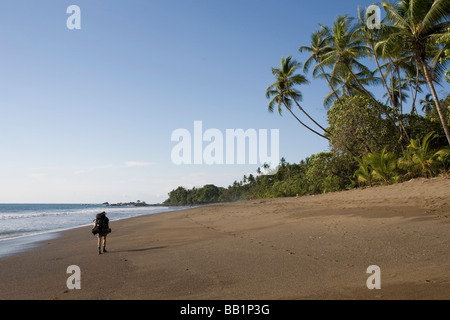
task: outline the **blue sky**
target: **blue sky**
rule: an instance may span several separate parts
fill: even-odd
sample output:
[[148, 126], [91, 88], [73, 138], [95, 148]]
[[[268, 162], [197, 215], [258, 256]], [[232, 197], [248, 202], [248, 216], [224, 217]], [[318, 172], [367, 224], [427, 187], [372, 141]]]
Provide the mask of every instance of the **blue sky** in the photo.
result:
[[[281, 57], [291, 55], [303, 62], [307, 57], [298, 53], [299, 45], [309, 45], [310, 35], [320, 23], [330, 24], [338, 14], [357, 15], [357, 5], [365, 7], [373, 3], [369, 1], [284, 1], [247, 0], [235, 1], [195, 0], [158, 1], [142, 0], [119, 1], [115, 0], [75, 1], [52, 0], [34, 1], [1, 1], [0, 8], [0, 114], [0, 202], [49, 202], [88, 203], [130, 201], [160, 202], [167, 198], [167, 193], [178, 186], [193, 187], [211, 183], [225, 187], [245, 174], [254, 173], [259, 165], [174, 165], [171, 160], [171, 150], [177, 144], [171, 141], [171, 133], [180, 127], [193, 132], [194, 121], [201, 121], [205, 129], [280, 129], [280, 154], [289, 162], [297, 162], [315, 153], [328, 150], [327, 142], [304, 129], [289, 114], [268, 113], [264, 89], [273, 82], [271, 67], [279, 66]], [[326, 126], [326, 111], [321, 104], [328, 90], [324, 82], [315, 80], [303, 88], [303, 106], [320, 122]], [[74, 4], [81, 8], [81, 30], [68, 30], [66, 8]]]

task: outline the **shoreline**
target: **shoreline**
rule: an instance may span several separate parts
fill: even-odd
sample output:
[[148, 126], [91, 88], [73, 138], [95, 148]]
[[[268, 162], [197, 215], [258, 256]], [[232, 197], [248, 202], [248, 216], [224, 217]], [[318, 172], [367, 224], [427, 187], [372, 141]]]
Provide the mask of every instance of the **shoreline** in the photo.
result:
[[6, 257], [12, 256], [16, 254], [23, 253], [37, 248], [42, 245], [43, 242], [61, 237], [61, 233], [67, 230], [63, 230], [59, 231], [53, 231], [45, 232], [37, 234], [30, 235], [18, 236], [13, 238], [5, 239], [0, 240], [0, 260]]
[[[65, 299], [161, 300], [252, 299], [264, 300], [345, 299], [450, 299], [450, 254], [448, 248], [448, 229], [450, 225], [450, 178], [442, 178], [413, 180], [401, 184], [294, 198], [262, 199], [200, 207], [124, 219], [111, 224], [113, 231], [107, 242], [108, 253], [97, 256], [96, 237], [91, 236], [89, 226], [64, 231], [59, 238], [45, 240], [41, 247], [0, 259], [0, 299]], [[367, 267], [377, 264], [381, 270], [381, 290], [369, 290], [365, 284], [368, 278]], [[72, 265], [80, 266], [81, 273], [81, 290], [69, 290], [65, 284], [69, 276], [65, 270]]]
[[[28, 234], [20, 235], [9, 238], [0, 239], [0, 262], [2, 258], [14, 255], [18, 253], [22, 253], [39, 247], [44, 242], [47, 240], [54, 239], [63, 236], [64, 232], [72, 230], [79, 228], [85, 228], [93, 225], [91, 223], [87, 223], [85, 224], [79, 225], [71, 227], [56, 229], [49, 230]], [[178, 208], [184, 208], [182, 209], [176, 209], [177, 207], [172, 207], [164, 206], [164, 208], [168, 208], [168, 211], [155, 212], [151, 212], [143, 214], [136, 216], [117, 218], [113, 220], [113, 222], [128, 219], [130, 219], [141, 216], [153, 215], [161, 213], [171, 212], [181, 210], [185, 210], [185, 206], [178, 206]]]

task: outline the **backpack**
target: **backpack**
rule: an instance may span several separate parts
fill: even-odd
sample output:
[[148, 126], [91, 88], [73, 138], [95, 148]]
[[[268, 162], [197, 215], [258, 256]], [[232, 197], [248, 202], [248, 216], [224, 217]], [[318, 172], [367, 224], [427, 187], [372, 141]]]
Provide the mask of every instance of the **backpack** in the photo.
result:
[[97, 214], [95, 219], [93, 220], [93, 224], [92, 233], [95, 235], [99, 233], [103, 234], [107, 234], [111, 232], [111, 230], [109, 227], [109, 219], [102, 213], [98, 213], [100, 214]]

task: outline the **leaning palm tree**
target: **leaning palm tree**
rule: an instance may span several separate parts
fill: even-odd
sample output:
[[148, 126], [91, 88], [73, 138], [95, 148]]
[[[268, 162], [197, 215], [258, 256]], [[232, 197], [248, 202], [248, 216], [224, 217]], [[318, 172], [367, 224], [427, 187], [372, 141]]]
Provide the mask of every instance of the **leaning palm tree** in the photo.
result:
[[450, 24], [449, 18], [450, 14], [450, 9], [449, 0], [403, 0], [394, 5], [387, 2], [381, 2], [387, 14], [387, 18], [392, 24], [390, 28], [390, 36], [378, 44], [378, 46], [384, 46], [386, 50], [400, 43], [411, 52], [417, 64], [420, 68], [430, 88], [445, 134], [450, 146], [450, 132], [437, 95], [433, 81], [436, 68], [439, 64], [437, 62], [444, 51], [436, 45], [437, 39], [445, 35]]
[[[315, 78], [325, 79], [332, 91], [325, 96], [324, 101], [324, 107], [328, 108], [332, 106], [335, 100], [341, 104], [341, 95], [353, 96], [357, 94], [365, 94], [358, 87], [354, 80], [348, 73], [346, 68], [344, 68], [340, 65], [333, 65], [333, 75], [325, 70], [325, 65], [322, 61], [323, 57], [330, 51], [332, 42], [332, 35], [328, 27], [321, 25], [321, 29], [313, 32], [311, 36], [311, 41], [309, 46], [301, 46], [299, 49], [300, 53], [309, 52], [311, 55], [304, 64], [303, 71], [307, 72], [313, 62], [317, 63], [312, 73]], [[364, 86], [377, 83], [378, 79], [368, 69], [364, 68], [363, 70], [355, 73], [355, 75]]]
[[322, 56], [329, 51], [329, 48], [327, 42], [328, 41], [327, 36], [327, 29], [323, 27], [319, 30], [314, 31], [311, 35], [311, 39], [310, 46], [300, 46], [299, 51], [301, 53], [305, 51], [310, 53], [311, 55], [305, 62], [303, 66], [303, 72], [307, 72], [313, 62], [317, 63], [321, 61]]
[[326, 107], [330, 106], [335, 99], [341, 103], [340, 98], [340, 94], [341, 90], [339, 88], [335, 88], [336, 81], [332, 78], [330, 74], [326, 73], [324, 69], [324, 66], [320, 64], [323, 55], [329, 51], [328, 40], [328, 31], [324, 26], [319, 30], [314, 31], [311, 35], [311, 39], [310, 46], [302, 46], [298, 49], [301, 54], [305, 51], [310, 53], [311, 55], [305, 62], [303, 68], [303, 72], [308, 72], [310, 65], [314, 62], [318, 65], [314, 69], [313, 76], [316, 78], [325, 78], [328, 84], [332, 91], [327, 96], [324, 101], [324, 106]]
[[[329, 44], [329, 48], [322, 58], [319, 66], [326, 66], [332, 68], [331, 74], [332, 78], [337, 72], [342, 71], [351, 75], [359, 85], [359, 81], [355, 75], [355, 72], [369, 72], [370, 70], [364, 65], [357, 60], [366, 56], [367, 56], [367, 51], [360, 39], [352, 38], [352, 35], [355, 30], [352, 24], [352, 19], [345, 15], [343, 16], [339, 16], [335, 21], [331, 29], [325, 28], [328, 30]], [[360, 86], [363, 87], [362, 83]]]
[[276, 77], [276, 81], [266, 89], [266, 97], [271, 100], [268, 106], [269, 111], [272, 113], [276, 104], [280, 115], [282, 114], [282, 106], [284, 106], [299, 123], [312, 132], [328, 140], [329, 138], [313, 129], [298, 118], [292, 110], [292, 102], [294, 102], [299, 109], [316, 125], [325, 132], [328, 131], [319, 124], [302, 108], [298, 101], [301, 101], [302, 97], [301, 92], [296, 89], [295, 86], [308, 83], [307, 79], [302, 75], [294, 73], [302, 66], [299, 62], [293, 60], [291, 56], [287, 56], [286, 60], [283, 56], [280, 68], [272, 68], [272, 74]]

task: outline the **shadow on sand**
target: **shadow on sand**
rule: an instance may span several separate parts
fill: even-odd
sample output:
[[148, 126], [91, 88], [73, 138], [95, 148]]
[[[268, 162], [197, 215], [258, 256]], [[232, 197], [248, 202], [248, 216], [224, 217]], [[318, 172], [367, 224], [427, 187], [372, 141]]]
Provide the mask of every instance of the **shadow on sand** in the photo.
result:
[[117, 252], [140, 252], [152, 250], [161, 249], [168, 247], [166, 246], [160, 246], [156, 247], [151, 247], [147, 248], [133, 249], [126, 250], [114, 251]]

